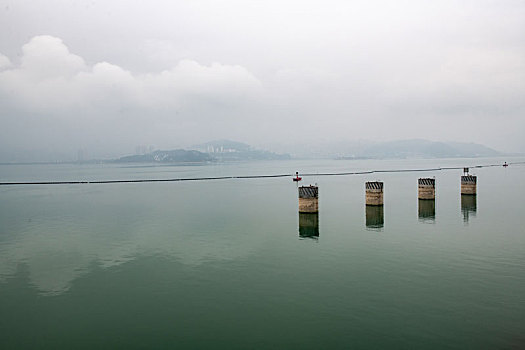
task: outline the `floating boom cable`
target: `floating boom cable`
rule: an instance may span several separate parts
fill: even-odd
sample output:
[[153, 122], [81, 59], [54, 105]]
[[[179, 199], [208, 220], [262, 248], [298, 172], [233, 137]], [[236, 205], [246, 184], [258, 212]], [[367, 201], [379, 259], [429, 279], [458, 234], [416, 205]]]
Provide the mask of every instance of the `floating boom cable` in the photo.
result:
[[[25, 182], [0, 182], [0, 186], [19, 185], [66, 185], [89, 184], [109, 184], [132, 183], [172, 182], [193, 181], [207, 181], [216, 180], [239, 179], [277, 178], [286, 177], [292, 177], [297, 174], [271, 174], [269, 175], [249, 175], [229, 176], [207, 177], [185, 178], [151, 179], [136, 179], [114, 180], [72, 181], [47, 181]], [[367, 171], [346, 172], [328, 173], [302, 173], [301, 176], [338, 176], [361, 175], [380, 173], [420, 172], [454, 170], [459, 170], [464, 168], [462, 167], [440, 167], [436, 168], [410, 169], [371, 170]], [[496, 167], [503, 166], [500, 164], [489, 164], [485, 165], [480, 165], [472, 166], [469, 168], [477, 168]], [[515, 163], [507, 163], [510, 165], [525, 164], [525, 162], [517, 162]]]

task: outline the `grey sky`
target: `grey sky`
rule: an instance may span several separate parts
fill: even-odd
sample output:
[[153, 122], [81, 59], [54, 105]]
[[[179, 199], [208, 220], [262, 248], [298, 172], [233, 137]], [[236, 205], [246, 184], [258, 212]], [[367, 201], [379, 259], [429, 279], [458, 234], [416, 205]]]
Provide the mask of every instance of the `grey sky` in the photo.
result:
[[11, 151], [39, 149], [73, 154], [82, 147], [95, 156], [131, 153], [137, 144], [154, 145], [158, 148], [174, 148], [219, 138], [229, 138], [257, 145], [290, 144], [314, 138], [323, 141], [331, 140], [427, 138], [433, 140], [478, 142], [506, 151], [525, 151], [525, 1], [137, 1], [48, 1], [0, 0], [0, 148], [5, 155]]

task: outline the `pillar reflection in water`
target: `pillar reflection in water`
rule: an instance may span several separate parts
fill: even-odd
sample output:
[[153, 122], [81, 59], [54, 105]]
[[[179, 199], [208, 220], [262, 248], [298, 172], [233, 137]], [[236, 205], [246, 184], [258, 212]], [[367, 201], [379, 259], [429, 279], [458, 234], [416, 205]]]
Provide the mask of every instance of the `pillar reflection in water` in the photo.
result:
[[365, 207], [366, 213], [365, 211], [366, 227], [368, 229], [380, 231], [384, 225], [384, 215], [383, 206], [374, 206], [366, 205]]
[[303, 238], [307, 238], [318, 239], [319, 235], [319, 213], [299, 213], [299, 236]]
[[418, 217], [420, 221], [425, 222], [431, 223], [435, 223], [435, 200], [431, 199], [419, 199], [418, 202]]
[[471, 216], [475, 217], [477, 209], [477, 196], [475, 195], [468, 194], [465, 194], [461, 195], [461, 211], [463, 215], [463, 219], [465, 223], [468, 223], [470, 216]]

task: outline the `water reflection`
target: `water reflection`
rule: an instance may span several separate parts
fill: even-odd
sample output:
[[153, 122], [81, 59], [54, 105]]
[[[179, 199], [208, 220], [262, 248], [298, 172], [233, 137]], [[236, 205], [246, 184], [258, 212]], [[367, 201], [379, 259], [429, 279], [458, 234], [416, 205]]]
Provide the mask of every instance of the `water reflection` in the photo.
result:
[[365, 213], [366, 223], [366, 228], [372, 230], [381, 231], [384, 225], [384, 215], [383, 206], [371, 206], [367, 205]]
[[[67, 193], [31, 201], [27, 200], [22, 190], [13, 193], [22, 196], [24, 200], [19, 203], [3, 194], [0, 206], [8, 209], [0, 212], [0, 286], [25, 268], [28, 271], [28, 283], [42, 296], [54, 296], [67, 293], [76, 280], [99, 269], [110, 269], [143, 257], [159, 257], [163, 259], [175, 260], [185, 265], [197, 266], [212, 261], [224, 261], [238, 259], [251, 254], [264, 240], [264, 236], [259, 234], [244, 235], [244, 231], [257, 232], [263, 221], [241, 206], [236, 206], [238, 216], [225, 221], [229, 207], [209, 208], [204, 200], [196, 203], [207, 215], [193, 214], [195, 203], [186, 210], [182, 205], [174, 210], [171, 202], [164, 200], [161, 205], [154, 205], [152, 200], [160, 198], [162, 194], [140, 196], [143, 202], [121, 199], [129, 192], [121, 191], [122, 196], [97, 192], [89, 193], [81, 187]], [[187, 205], [189, 201], [180, 201]], [[14, 204], [7, 206], [5, 202]]]
[[463, 215], [463, 219], [465, 223], [468, 223], [470, 216], [476, 217], [477, 205], [477, 196], [475, 195], [463, 194], [461, 196], [461, 211]]
[[425, 222], [431, 223], [435, 223], [435, 200], [429, 199], [419, 199], [418, 202], [418, 217], [420, 221]]
[[299, 213], [299, 237], [305, 238], [318, 239], [319, 235], [319, 213]]

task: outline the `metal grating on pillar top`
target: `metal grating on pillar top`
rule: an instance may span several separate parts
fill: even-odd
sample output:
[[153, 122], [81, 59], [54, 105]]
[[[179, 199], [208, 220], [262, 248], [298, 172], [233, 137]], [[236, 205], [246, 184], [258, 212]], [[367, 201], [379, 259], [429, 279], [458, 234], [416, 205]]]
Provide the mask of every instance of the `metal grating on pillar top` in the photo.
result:
[[369, 189], [382, 190], [383, 188], [383, 182], [367, 182], [365, 183], [365, 187], [368, 191]]
[[316, 186], [303, 186], [299, 187], [299, 198], [318, 198], [318, 187]]
[[477, 180], [477, 177], [472, 175], [464, 175], [466, 176], [461, 176], [461, 183], [468, 184], [476, 184]]

